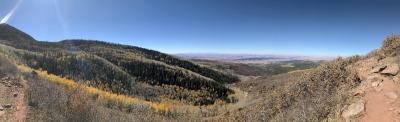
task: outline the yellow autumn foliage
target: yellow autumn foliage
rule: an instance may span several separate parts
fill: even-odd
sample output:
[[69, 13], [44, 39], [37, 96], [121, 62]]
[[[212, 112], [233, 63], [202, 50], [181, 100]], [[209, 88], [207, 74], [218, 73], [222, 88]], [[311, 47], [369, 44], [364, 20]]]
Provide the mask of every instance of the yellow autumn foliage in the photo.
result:
[[69, 88], [76, 88], [81, 87], [87, 92], [91, 94], [97, 95], [102, 99], [109, 100], [127, 105], [145, 104], [146, 105], [153, 109], [157, 112], [166, 112], [170, 110], [171, 106], [170, 104], [164, 103], [156, 103], [148, 101], [143, 100], [129, 96], [125, 95], [121, 95], [106, 91], [101, 90], [96, 88], [87, 86], [83, 86], [72, 80], [65, 78], [60, 77], [56, 75], [48, 73], [47, 71], [37, 70], [36, 70], [24, 65], [17, 65], [18, 69], [23, 72], [28, 73], [35, 71], [40, 77], [53, 82], [64, 85]]

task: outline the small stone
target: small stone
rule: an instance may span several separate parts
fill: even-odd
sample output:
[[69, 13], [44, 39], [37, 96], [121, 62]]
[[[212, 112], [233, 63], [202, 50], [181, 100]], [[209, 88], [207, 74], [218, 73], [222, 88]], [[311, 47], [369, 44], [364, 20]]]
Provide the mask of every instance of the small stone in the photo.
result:
[[359, 100], [354, 103], [353, 103], [345, 109], [342, 113], [342, 117], [348, 120], [349, 119], [355, 118], [361, 115], [362, 115], [365, 110], [365, 101], [363, 100]]
[[396, 110], [394, 108], [390, 108], [387, 110], [391, 111]]
[[362, 90], [356, 90], [353, 94], [353, 96], [363, 96], [365, 92]]
[[395, 113], [400, 114], [400, 110], [395, 110]]
[[377, 87], [382, 83], [378, 81], [374, 81], [376, 82], [372, 82], [371, 86], [372, 84], [372, 87]]
[[3, 111], [4, 109], [1, 105], [0, 107], [0, 111]]
[[392, 79], [394, 80], [392, 81], [399, 83], [400, 81], [400, 75], [398, 75]]
[[397, 99], [398, 95], [394, 92], [389, 92], [385, 94], [385, 96], [391, 99]]

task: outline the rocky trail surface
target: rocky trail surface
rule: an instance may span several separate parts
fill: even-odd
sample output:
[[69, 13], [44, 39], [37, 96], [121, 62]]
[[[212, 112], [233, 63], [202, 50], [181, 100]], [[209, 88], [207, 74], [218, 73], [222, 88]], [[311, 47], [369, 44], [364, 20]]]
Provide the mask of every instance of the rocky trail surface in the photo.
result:
[[16, 78], [7, 76], [2, 74], [0, 78], [0, 121], [3, 122], [25, 122], [26, 118], [27, 110], [26, 100], [25, 97], [25, 93], [27, 85], [26, 86], [26, 81], [21, 78]]
[[346, 107], [342, 113], [342, 117], [349, 121], [372, 122], [400, 122], [400, 102], [398, 96], [400, 92], [399, 82], [399, 66], [397, 60], [394, 58], [388, 58], [380, 60], [372, 58], [360, 62], [356, 64], [358, 68], [356, 69], [362, 81], [359, 87], [355, 89], [353, 93], [354, 97], [353, 103]]

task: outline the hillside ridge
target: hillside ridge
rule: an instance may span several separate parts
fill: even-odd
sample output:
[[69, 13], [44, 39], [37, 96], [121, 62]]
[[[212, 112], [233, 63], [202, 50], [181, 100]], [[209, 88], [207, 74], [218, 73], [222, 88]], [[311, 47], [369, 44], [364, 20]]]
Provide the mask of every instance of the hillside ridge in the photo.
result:
[[[172, 99], [184, 100], [192, 104], [200, 105], [205, 104], [212, 104], [218, 99], [225, 100], [227, 96], [233, 92], [223, 84], [238, 82], [238, 77], [196, 64], [188, 60], [182, 59], [156, 51], [138, 47], [91, 40], [65, 40], [58, 42], [46, 42], [38, 41], [27, 34], [7, 24], [0, 25], [0, 44], [6, 45], [12, 47], [2, 52], [18, 62], [24, 64], [35, 69], [44, 70], [52, 74], [68, 78], [92, 86], [122, 94], [144, 97], [144, 99], [157, 100], [162, 96], [168, 96]], [[172, 92], [161, 92], [165, 90], [170, 90], [176, 86], [194, 92], [178, 95], [178, 91]], [[166, 87], [161, 89], [155, 86], [161, 86]], [[143, 88], [150, 88], [144, 91]]]

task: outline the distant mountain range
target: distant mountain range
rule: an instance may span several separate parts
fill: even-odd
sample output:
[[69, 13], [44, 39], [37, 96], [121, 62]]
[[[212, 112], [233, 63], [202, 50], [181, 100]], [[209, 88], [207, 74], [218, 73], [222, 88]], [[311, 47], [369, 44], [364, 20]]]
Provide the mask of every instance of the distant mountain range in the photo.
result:
[[183, 53], [181, 54], [175, 54], [176, 56], [184, 58], [193, 59], [198, 59], [213, 60], [229, 62], [238, 63], [261, 63], [266, 64], [275, 62], [286, 61], [302, 60], [307, 61], [323, 61], [330, 60], [334, 59], [334, 57], [330, 57], [326, 56], [327, 57], [317, 56], [307, 56], [287, 55], [272, 55], [264, 54], [266, 55], [258, 54], [228, 54], [208, 53]]

